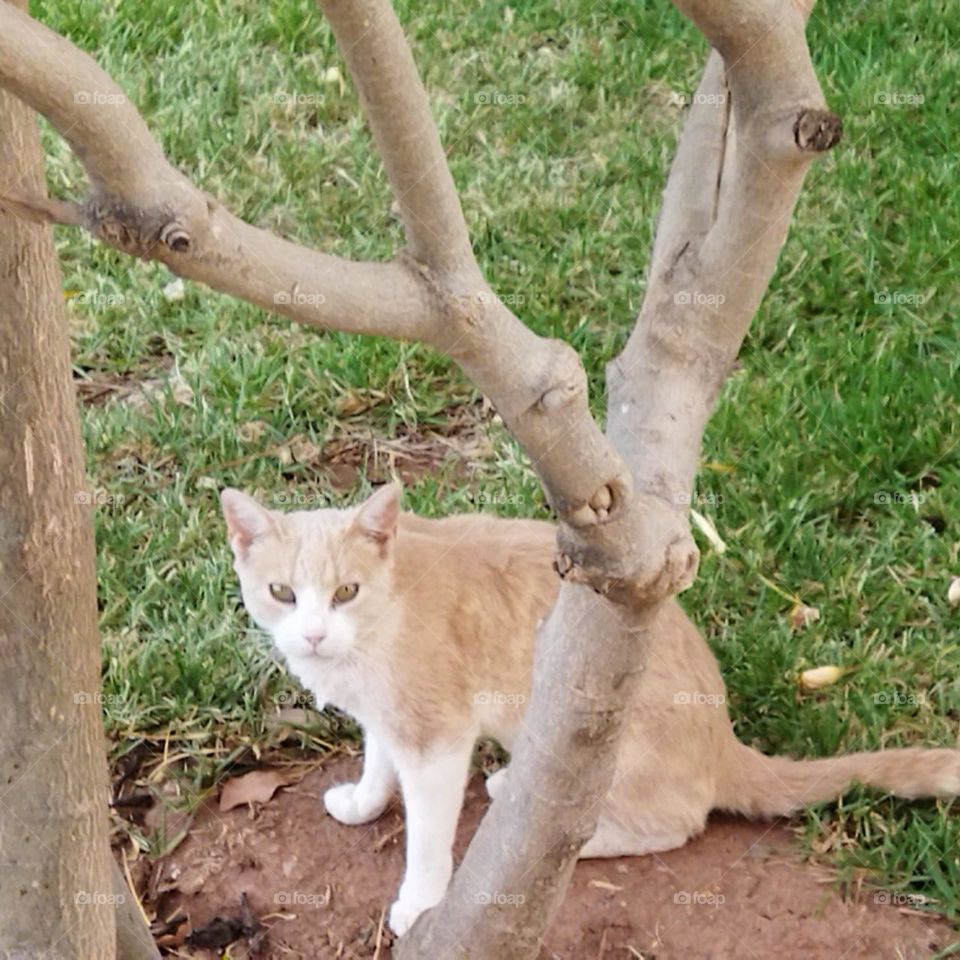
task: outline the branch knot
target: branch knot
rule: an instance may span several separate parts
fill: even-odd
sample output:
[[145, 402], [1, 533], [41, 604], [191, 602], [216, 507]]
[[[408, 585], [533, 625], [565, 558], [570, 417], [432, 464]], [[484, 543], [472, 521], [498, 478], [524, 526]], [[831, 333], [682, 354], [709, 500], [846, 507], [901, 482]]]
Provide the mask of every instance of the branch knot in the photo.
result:
[[159, 232], [159, 238], [160, 242], [173, 251], [183, 253], [187, 252], [191, 245], [191, 239], [186, 229], [178, 221], [172, 221], [163, 225]]
[[827, 111], [812, 109], [802, 111], [798, 116], [793, 126], [794, 139], [800, 150], [808, 152], [823, 152], [830, 149], [840, 141], [842, 134], [842, 122], [841, 118]]

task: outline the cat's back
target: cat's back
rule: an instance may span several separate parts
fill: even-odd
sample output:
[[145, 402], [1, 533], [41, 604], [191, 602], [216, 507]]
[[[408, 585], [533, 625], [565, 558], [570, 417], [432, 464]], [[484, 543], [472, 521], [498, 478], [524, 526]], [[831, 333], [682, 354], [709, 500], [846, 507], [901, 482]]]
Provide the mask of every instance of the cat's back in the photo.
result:
[[554, 567], [556, 526], [546, 521], [505, 518], [480, 513], [457, 515], [435, 520], [402, 513], [399, 523], [395, 576], [400, 594], [420, 612], [428, 605], [447, 623], [457, 622], [467, 629], [471, 623], [483, 632], [494, 629], [530, 631], [553, 603], [560, 581]]
[[557, 528], [545, 521], [499, 518], [486, 514], [463, 514], [435, 520], [402, 513], [399, 521], [394, 568], [395, 586], [404, 611], [404, 628], [399, 632], [391, 667], [403, 688], [417, 691], [417, 696], [407, 698], [408, 723], [422, 740], [438, 729], [471, 729], [477, 722], [482, 731], [509, 746], [528, 696], [536, 630], [554, 602], [561, 581], [553, 567]]
[[472, 564], [488, 564], [494, 567], [518, 563], [551, 568], [555, 553], [556, 526], [548, 521], [499, 517], [483, 513], [459, 514], [439, 519], [427, 519], [411, 513], [402, 513], [399, 522], [398, 549], [402, 555], [413, 560], [418, 553], [423, 560], [442, 555], [449, 561], [459, 559]]

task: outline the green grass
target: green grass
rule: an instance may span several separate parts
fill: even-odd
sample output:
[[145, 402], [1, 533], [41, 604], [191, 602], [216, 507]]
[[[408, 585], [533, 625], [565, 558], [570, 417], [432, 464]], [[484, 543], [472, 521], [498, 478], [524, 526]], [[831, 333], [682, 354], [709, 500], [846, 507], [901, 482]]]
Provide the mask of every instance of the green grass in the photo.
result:
[[[946, 0], [911, 0], [893, 7], [828, 0], [810, 21], [811, 48], [830, 103], [845, 118], [845, 142], [812, 170], [776, 275], [705, 439], [704, 461], [728, 467], [701, 472], [702, 507], [730, 545], [722, 558], [705, 546], [700, 581], [683, 599], [722, 661], [739, 734], [763, 749], [805, 755], [905, 744], [955, 744], [960, 707], [959, 613], [946, 605], [946, 588], [958, 562], [960, 254], [953, 197], [960, 173], [950, 106], [960, 79], [954, 19]], [[191, 406], [163, 392], [146, 408], [118, 401], [83, 408], [91, 476], [108, 496], [97, 515], [107, 721], [118, 756], [141, 740], [170, 740], [194, 755], [197, 782], [217, 779], [246, 746], [262, 742], [276, 702], [293, 689], [239, 607], [215, 495], [227, 483], [269, 496], [297, 491], [348, 503], [363, 491], [335, 485], [316, 463], [284, 463], [280, 447], [296, 435], [319, 445], [347, 434], [402, 439], [436, 429], [478, 397], [456, 368], [422, 347], [306, 331], [196, 286], [176, 303], [164, 299], [165, 269], [130, 261], [72, 231], [57, 234], [72, 318], [77, 372], [95, 380], [158, 379], [175, 366], [194, 392]], [[579, 349], [591, 379], [594, 410], [603, 411], [603, 366], [620, 347], [640, 301], [659, 198], [682, 117], [670, 94], [694, 90], [706, 45], [670, 6], [586, 0], [534, 5], [404, 0], [398, 5], [427, 84], [482, 265], [498, 290], [537, 332], [566, 338]], [[306, 243], [358, 258], [387, 258], [402, 239], [368, 134], [327, 27], [309, 0], [180, 4], [126, 0], [105, 4], [42, 1], [34, 13], [96, 56], [140, 108], [172, 160], [242, 217]], [[806, 817], [809, 843], [838, 850], [834, 860], [851, 878], [860, 869], [953, 915], [960, 881], [960, 820], [947, 804], [910, 804], [858, 794]], [[494, 424], [487, 452], [418, 472], [406, 503], [430, 515], [474, 508], [480, 494], [507, 498], [503, 513], [542, 514], [543, 501], [527, 462]], [[50, 181], [57, 193], [78, 195], [84, 178], [65, 146], [47, 130]], [[826, 662], [856, 668], [841, 683], [816, 695], [798, 696], [796, 672]], [[764, 581], [821, 609], [820, 621], [796, 633], [786, 622], [791, 603]], [[923, 103], [883, 104], [881, 94], [923, 94]], [[237, 433], [255, 421], [259, 435]]]

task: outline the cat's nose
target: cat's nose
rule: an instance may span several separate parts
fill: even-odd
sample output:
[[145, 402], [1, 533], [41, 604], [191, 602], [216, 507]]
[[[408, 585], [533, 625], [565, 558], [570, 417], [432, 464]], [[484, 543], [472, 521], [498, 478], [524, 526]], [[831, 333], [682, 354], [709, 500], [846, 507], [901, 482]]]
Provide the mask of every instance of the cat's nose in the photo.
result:
[[325, 634], [321, 633], [317, 633], [319, 634], [305, 635], [304, 639], [315, 651], [325, 639]]

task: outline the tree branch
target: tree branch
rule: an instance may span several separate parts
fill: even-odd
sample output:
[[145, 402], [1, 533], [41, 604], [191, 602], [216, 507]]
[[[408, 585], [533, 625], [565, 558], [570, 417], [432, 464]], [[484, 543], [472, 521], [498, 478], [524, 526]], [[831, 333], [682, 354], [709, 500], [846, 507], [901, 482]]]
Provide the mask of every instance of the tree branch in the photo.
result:
[[[789, 117], [826, 117], [818, 87], [806, 106], [798, 107], [790, 83], [768, 82], [763, 69], [734, 72], [732, 116], [721, 57], [712, 52], [688, 118], [666, 188], [646, 297], [627, 347], [608, 369], [608, 435], [632, 469], [636, 489], [656, 502], [651, 521], [663, 524], [650, 538], [658, 548], [686, 516], [706, 422], [776, 264], [806, 167], [814, 155], [802, 144], [781, 148]], [[625, 702], [629, 704], [664, 606], [653, 603], [633, 617], [599, 604], [585, 614], [583, 597], [562, 592], [538, 640], [534, 685], [520, 741], [511, 764], [511, 789], [497, 798], [483, 820], [443, 902], [421, 919], [398, 949], [399, 960], [436, 956], [464, 958], [535, 958], [548, 923], [561, 902], [581, 844], [595, 828], [594, 806], [609, 788]], [[577, 750], [551, 754], [563, 741], [547, 736], [553, 725], [568, 725], [571, 711], [581, 732], [592, 730], [598, 735], [589, 752], [596, 766], [590, 770]], [[796, 64], [812, 73], [803, 32], [791, 30], [767, 64]], [[602, 629], [603, 675], [592, 661], [599, 648], [576, 637], [581, 621]], [[758, 0], [765, 13], [759, 31], [774, 32], [782, 4]], [[824, 123], [823, 150], [837, 142], [840, 122], [830, 117]], [[507, 907], [490, 906], [492, 892], [514, 894]], [[742, 84], [757, 84], [756, 96], [740, 96]], [[730, 53], [745, 55], [741, 47], [731, 42]]]
[[[628, 470], [588, 413], [585, 373], [575, 352], [564, 342], [537, 337], [500, 302], [485, 282], [473, 258], [445, 158], [436, 135], [424, 137], [422, 125], [430, 110], [389, 0], [331, 0], [327, 5], [348, 50], [348, 64], [355, 72], [396, 196], [405, 204], [411, 246], [390, 263], [360, 263], [318, 253], [243, 223], [169, 165], [137, 112], [116, 85], [86, 54], [21, 12], [0, 3], [0, 84], [46, 115], [71, 144], [87, 170], [92, 190], [85, 203], [72, 207], [0, 188], [0, 207], [63, 223], [80, 221], [98, 239], [128, 253], [163, 262], [180, 275], [298, 321], [324, 328], [424, 341], [454, 358], [494, 404], [530, 457], [564, 526], [561, 537], [563, 575], [638, 608], [692, 582], [697, 554], [684, 519], [664, 524], [650, 504], [633, 494]], [[399, 110], [413, 118], [408, 130]], [[436, 229], [430, 217], [433, 204], [437, 210]]]
[[357, 87], [365, 113], [404, 220], [411, 256], [441, 272], [466, 268], [478, 274], [457, 193], [418, 72], [393, 7], [375, 0], [319, 0]]
[[45, 116], [69, 143], [87, 171], [91, 188], [89, 198], [81, 205], [24, 196], [20, 184], [0, 184], [0, 206], [19, 216], [73, 225], [79, 223], [104, 242], [130, 254], [160, 261], [182, 276], [301, 322], [356, 333], [379, 334], [401, 340], [423, 336], [431, 313], [423, 285], [409, 267], [401, 263], [360, 263], [310, 250], [242, 222], [171, 167], [136, 110], [116, 84], [87, 55], [13, 6], [0, 3], [0, 84]]
[[715, 220], [725, 158], [727, 154], [730, 119], [730, 99], [722, 57], [715, 51], [711, 51], [701, 80], [687, 115], [664, 193], [651, 259], [651, 282], [657, 282], [663, 272], [671, 270], [677, 259], [692, 245], [699, 246]]
[[[654, 246], [658, 256], [636, 325], [622, 353], [608, 366], [608, 434], [630, 465], [638, 490], [660, 496], [668, 504], [686, 504], [695, 474], [704, 428], [774, 271], [807, 169], [816, 156], [840, 140], [841, 121], [826, 111], [804, 36], [804, 24], [813, 4], [799, 9], [789, 0], [737, 0], [732, 4], [706, 0], [678, 0], [677, 7], [692, 18], [726, 59], [725, 75], [732, 106], [710, 100], [723, 90], [714, 52], [709, 58], [701, 89], [708, 95], [691, 110], [664, 197], [681, 212], [661, 218], [667, 229]], [[709, 144], [705, 177], [701, 149]]]

